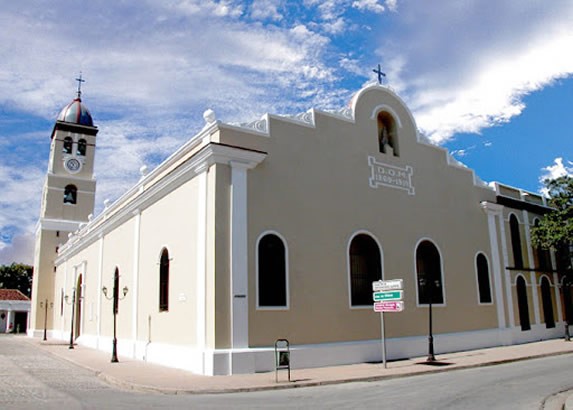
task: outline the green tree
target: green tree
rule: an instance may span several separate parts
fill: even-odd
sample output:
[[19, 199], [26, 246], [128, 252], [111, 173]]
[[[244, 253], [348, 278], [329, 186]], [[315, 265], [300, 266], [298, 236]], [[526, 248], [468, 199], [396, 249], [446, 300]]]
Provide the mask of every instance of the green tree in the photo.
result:
[[554, 248], [555, 249], [569, 248], [569, 245], [573, 244], [573, 178], [569, 176], [565, 176], [554, 179], [544, 181], [546, 186], [549, 197], [548, 203], [554, 210], [546, 214], [537, 227], [532, 228], [532, 241], [534, 246], [546, 249]]
[[[558, 178], [544, 181], [549, 198], [548, 204], [554, 209], [543, 217], [538, 225], [532, 229], [532, 242], [534, 246], [544, 249], [553, 248], [556, 252], [557, 269], [561, 282], [565, 307], [566, 323], [573, 324], [572, 288], [573, 284], [573, 176], [563, 176]], [[566, 339], [570, 337], [566, 326]]]
[[32, 266], [18, 263], [13, 263], [10, 265], [0, 265], [0, 289], [17, 289], [30, 298], [31, 295], [32, 281], [32, 276], [33, 270]]

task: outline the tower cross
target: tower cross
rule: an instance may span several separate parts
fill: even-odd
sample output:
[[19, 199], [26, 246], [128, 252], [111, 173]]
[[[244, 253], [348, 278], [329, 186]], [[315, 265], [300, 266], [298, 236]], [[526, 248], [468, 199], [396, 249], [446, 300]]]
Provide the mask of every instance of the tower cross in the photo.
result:
[[377, 69], [373, 69], [373, 72], [378, 74], [378, 83], [381, 84], [382, 82], [382, 77], [386, 77], [386, 75], [385, 73], [381, 71], [381, 67], [379, 63]]
[[79, 77], [75, 79], [78, 83], [77, 98], [80, 98], [81, 96], [81, 84], [86, 81], [82, 79], [82, 72], [80, 71]]

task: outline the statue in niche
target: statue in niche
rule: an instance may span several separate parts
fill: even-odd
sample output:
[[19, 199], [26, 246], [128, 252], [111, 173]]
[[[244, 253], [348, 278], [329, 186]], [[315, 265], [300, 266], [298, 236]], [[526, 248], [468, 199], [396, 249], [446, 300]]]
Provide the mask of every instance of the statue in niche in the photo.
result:
[[388, 113], [383, 112], [378, 115], [379, 143], [379, 149], [381, 153], [389, 154], [394, 156], [398, 156], [397, 149], [395, 145], [394, 136], [394, 121]]

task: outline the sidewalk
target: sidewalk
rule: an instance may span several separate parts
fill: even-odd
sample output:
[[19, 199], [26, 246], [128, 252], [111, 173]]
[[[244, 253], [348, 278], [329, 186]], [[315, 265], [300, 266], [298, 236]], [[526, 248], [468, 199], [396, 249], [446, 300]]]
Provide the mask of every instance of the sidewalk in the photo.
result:
[[72, 351], [63, 341], [42, 341], [38, 339], [25, 338], [27, 342], [35, 345], [43, 350], [95, 372], [102, 379], [121, 388], [170, 394], [191, 394], [241, 392], [302, 387], [359, 381], [370, 381], [409, 376], [418, 374], [491, 365], [539, 357], [573, 353], [573, 342], [565, 342], [560, 339], [524, 344], [437, 355], [438, 365], [429, 365], [425, 363], [425, 357], [388, 362], [386, 370], [381, 364], [361, 364], [309, 369], [297, 369], [291, 371], [291, 383], [287, 379], [287, 370], [279, 371], [279, 383], [275, 382], [275, 372], [227, 376], [205, 376], [195, 375], [186, 371], [165, 367], [119, 356], [119, 363], [111, 363], [109, 353], [77, 345]]

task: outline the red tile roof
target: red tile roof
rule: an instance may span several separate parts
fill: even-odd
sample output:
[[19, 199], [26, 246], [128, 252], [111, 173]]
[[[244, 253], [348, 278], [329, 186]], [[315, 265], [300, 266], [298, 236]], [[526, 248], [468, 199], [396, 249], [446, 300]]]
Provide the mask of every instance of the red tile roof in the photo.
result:
[[20, 291], [15, 289], [0, 289], [0, 300], [17, 301], [29, 301], [30, 299]]

